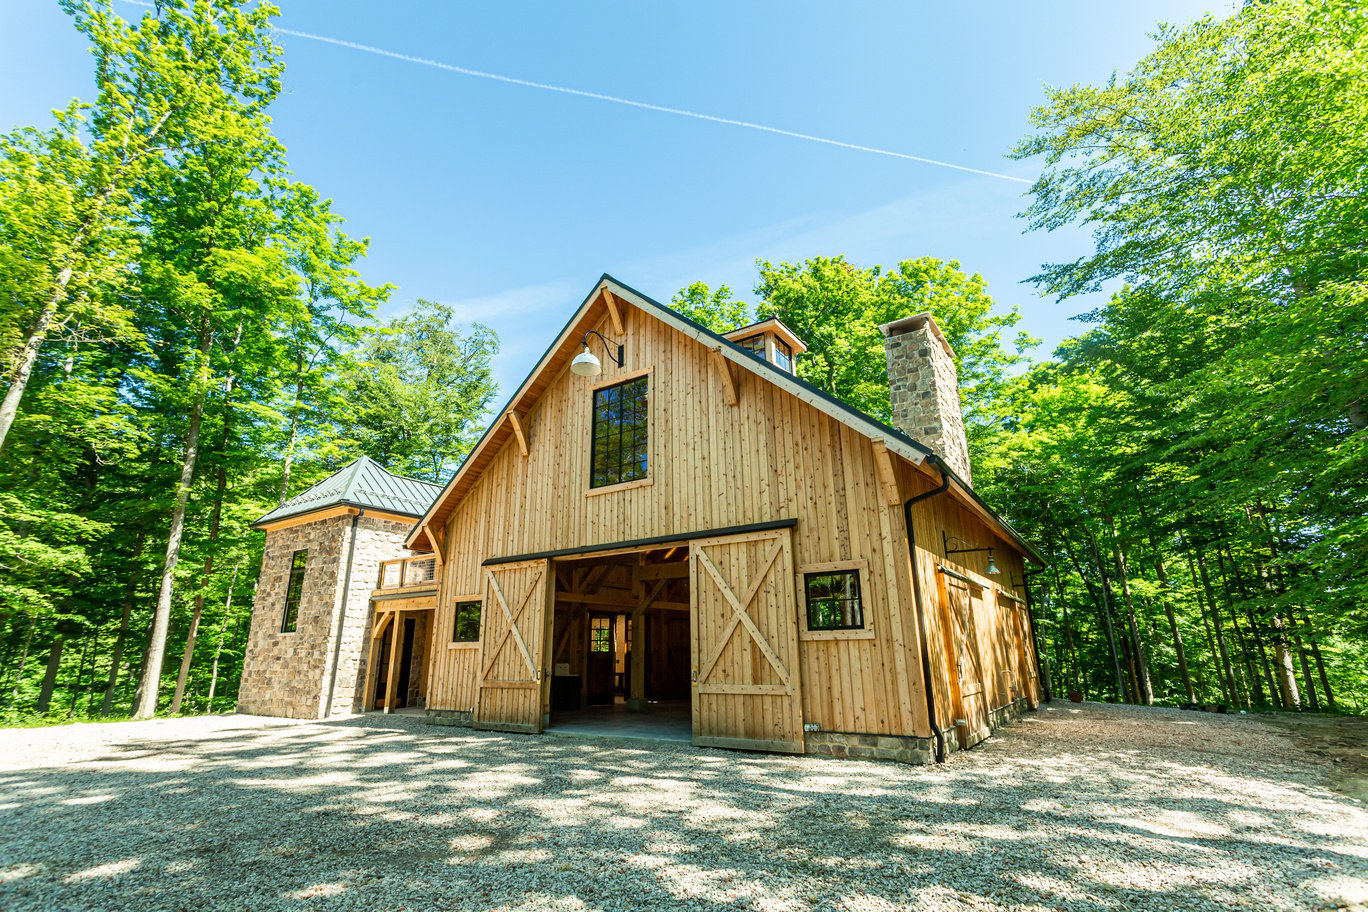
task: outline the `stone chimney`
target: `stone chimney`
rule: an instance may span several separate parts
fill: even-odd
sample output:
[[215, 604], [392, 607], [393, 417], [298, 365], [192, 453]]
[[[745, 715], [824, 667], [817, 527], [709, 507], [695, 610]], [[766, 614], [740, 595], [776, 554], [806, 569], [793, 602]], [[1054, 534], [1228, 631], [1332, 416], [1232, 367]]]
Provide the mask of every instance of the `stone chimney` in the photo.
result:
[[954, 473], [966, 483], [972, 485], [965, 429], [953, 351], [929, 311], [879, 326], [885, 337], [885, 350], [890, 390], [893, 426], [936, 453]]

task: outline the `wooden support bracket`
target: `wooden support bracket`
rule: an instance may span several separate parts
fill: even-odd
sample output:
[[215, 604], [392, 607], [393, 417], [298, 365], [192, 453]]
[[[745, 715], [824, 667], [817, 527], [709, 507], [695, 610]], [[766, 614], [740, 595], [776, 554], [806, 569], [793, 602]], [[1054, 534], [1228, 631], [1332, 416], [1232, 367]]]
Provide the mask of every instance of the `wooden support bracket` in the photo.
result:
[[724, 400], [728, 406], [737, 406], [739, 402], [738, 390], [730, 362], [725, 358], [720, 349], [712, 349], [712, 355], [722, 377]]
[[895, 506], [901, 504], [901, 499], [892, 460], [892, 455], [885, 444], [881, 441], [875, 440], [873, 446], [876, 459], [876, 464], [885, 494], [886, 502], [889, 506]]
[[529, 454], [529, 449], [525, 433], [522, 425], [517, 413], [510, 409], [507, 413], [510, 423], [520, 448], [521, 455], [526, 458]]
[[615, 296], [606, 286], [602, 290], [603, 298], [609, 312], [614, 331], [617, 336], [625, 336], [625, 329]]

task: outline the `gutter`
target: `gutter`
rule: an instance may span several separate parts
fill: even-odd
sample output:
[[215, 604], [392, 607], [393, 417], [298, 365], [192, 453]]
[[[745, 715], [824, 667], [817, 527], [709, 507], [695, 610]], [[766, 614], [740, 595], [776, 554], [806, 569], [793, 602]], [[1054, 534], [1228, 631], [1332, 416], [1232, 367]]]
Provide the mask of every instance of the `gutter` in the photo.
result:
[[933, 454], [927, 456], [927, 460], [933, 463], [942, 475], [941, 483], [937, 488], [909, 498], [903, 506], [914, 597], [918, 618], [918, 633], [921, 649], [925, 692], [927, 700], [928, 722], [936, 741], [936, 763], [944, 763], [946, 758], [945, 740], [943, 731], [938, 727], [937, 722], [932, 671], [930, 662], [929, 637], [926, 627], [926, 613], [920, 578], [917, 565], [915, 534], [912, 508], [914, 504], [946, 493], [949, 489], [952, 477], [939, 458]]
[[331, 717], [336, 680], [340, 657], [340, 651], [350, 591], [350, 584], [359, 519], [366, 513], [363, 507], [352, 518], [349, 547], [340, 607], [337, 623], [337, 631], [333, 646], [333, 656], [329, 681], [327, 701], [324, 710], [324, 718]]

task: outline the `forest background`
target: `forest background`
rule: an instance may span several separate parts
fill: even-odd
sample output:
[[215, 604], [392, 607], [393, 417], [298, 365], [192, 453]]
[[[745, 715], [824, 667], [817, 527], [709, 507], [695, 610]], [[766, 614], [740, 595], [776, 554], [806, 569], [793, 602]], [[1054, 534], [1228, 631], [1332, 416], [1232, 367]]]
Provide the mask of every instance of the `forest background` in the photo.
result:
[[[1043, 164], [1024, 217], [1032, 230], [1089, 225], [1096, 247], [1077, 262], [1044, 265], [1034, 282], [1057, 299], [1119, 286], [1107, 305], [1082, 317], [1084, 331], [1041, 360], [1016, 311], [995, 305], [982, 279], [955, 262], [913, 257], [889, 267], [855, 265], [838, 256], [759, 265], [753, 302], [699, 282], [675, 295], [673, 306], [717, 330], [776, 314], [809, 343], [799, 375], [884, 421], [890, 417], [879, 323], [931, 309], [956, 350], [977, 489], [1047, 556], [1048, 568], [1031, 578], [1037, 629], [1053, 689], [1095, 699], [1357, 712], [1368, 709], [1368, 312], [1364, 188], [1368, 174], [1368, 14], [1345, 1], [1277, 0], [1158, 33], [1154, 53], [1110, 84], [1049, 90], [1013, 155]], [[374, 316], [394, 288], [360, 280], [366, 243], [346, 236], [331, 203], [290, 173], [266, 112], [280, 89], [281, 51], [270, 39], [271, 6], [220, 0], [165, 4], [130, 25], [101, 3], [62, 1], [92, 47], [97, 95], [57, 112], [50, 126], [18, 129], [0, 138], [0, 346], [7, 383], [0, 409], [0, 718], [10, 723], [232, 709], [263, 539], [248, 523], [363, 453], [401, 474], [437, 481], [449, 476], [481, 431], [493, 401], [494, 333], [428, 301], [385, 323]]]

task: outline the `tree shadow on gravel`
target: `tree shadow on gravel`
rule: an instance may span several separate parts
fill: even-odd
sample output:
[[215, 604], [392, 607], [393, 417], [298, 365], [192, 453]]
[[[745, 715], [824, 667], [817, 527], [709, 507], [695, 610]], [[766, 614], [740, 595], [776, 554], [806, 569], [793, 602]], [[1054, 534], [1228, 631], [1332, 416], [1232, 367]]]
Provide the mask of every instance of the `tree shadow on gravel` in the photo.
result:
[[1218, 762], [1184, 766], [1138, 748], [1090, 752], [1077, 746], [1027, 758], [990, 746], [940, 768], [733, 753], [668, 744], [488, 734], [371, 715], [329, 723], [223, 730], [195, 737], [115, 742], [96, 757], [67, 765], [0, 771], [0, 909], [566, 909], [1079, 909], [1319, 908], [1368, 888], [1368, 815], [1361, 806], [1313, 788], [1280, 784], [1276, 768], [1265, 778], [1233, 774]]

